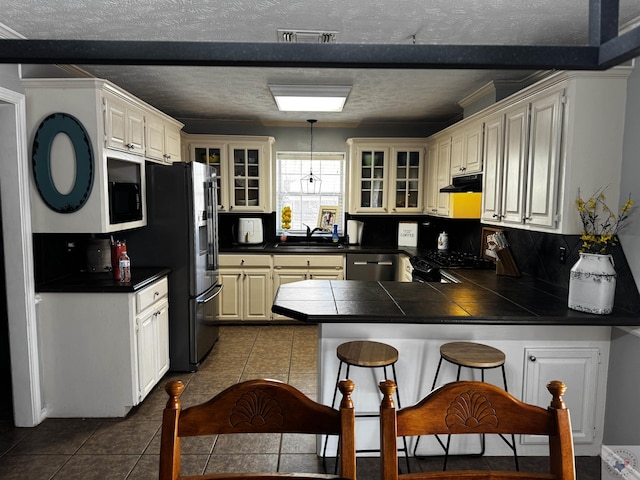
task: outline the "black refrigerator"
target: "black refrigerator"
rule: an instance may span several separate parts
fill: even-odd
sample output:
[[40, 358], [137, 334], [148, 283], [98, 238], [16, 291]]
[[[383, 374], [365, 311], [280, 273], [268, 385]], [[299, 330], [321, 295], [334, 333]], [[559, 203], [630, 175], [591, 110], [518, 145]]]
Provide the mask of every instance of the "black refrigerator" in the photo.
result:
[[207, 165], [199, 163], [175, 163], [171, 165], [164, 165], [147, 162], [146, 170], [147, 226], [124, 234], [132, 267], [169, 267], [169, 311], [170, 371], [196, 371], [201, 361], [211, 349], [218, 338], [218, 327], [216, 323], [216, 300], [222, 288], [218, 281], [218, 230], [216, 182], [214, 170]]

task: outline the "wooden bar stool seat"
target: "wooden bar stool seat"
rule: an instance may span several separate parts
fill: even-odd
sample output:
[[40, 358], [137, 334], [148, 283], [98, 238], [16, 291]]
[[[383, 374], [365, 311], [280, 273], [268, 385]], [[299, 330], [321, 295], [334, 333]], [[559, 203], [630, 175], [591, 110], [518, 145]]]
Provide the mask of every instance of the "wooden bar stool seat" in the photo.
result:
[[[504, 390], [508, 392], [505, 367], [506, 355], [500, 350], [491, 346], [474, 342], [449, 342], [440, 346], [440, 358], [431, 388], [432, 392], [436, 387], [440, 370], [443, 360], [445, 360], [457, 366], [456, 381], [460, 381], [460, 376], [462, 367], [481, 370], [481, 382], [485, 381], [484, 373], [485, 369], [501, 368], [504, 386]], [[516, 470], [520, 470], [516, 448], [515, 436], [511, 434], [511, 443], [502, 434], [500, 436], [514, 453], [514, 458]], [[444, 465], [442, 470], [446, 470], [448, 458], [450, 442], [450, 435], [448, 435], [446, 446], [437, 435], [435, 437], [445, 451]], [[481, 449], [479, 453], [474, 455], [484, 455], [485, 449], [485, 434], [481, 435]], [[418, 436], [414, 448], [414, 456], [415, 456], [420, 438]]]
[[397, 349], [387, 344], [373, 341], [350, 341], [342, 344], [338, 346], [336, 352], [338, 358], [349, 366], [368, 367], [381, 367], [392, 366], [397, 362], [399, 354]]
[[471, 342], [452, 342], [441, 345], [440, 350], [441, 358], [446, 360], [461, 367], [476, 368], [484, 369], [500, 367], [504, 365], [506, 358], [505, 354], [499, 349], [487, 345]]
[[[340, 344], [335, 351], [340, 362], [332, 402], [332, 409], [335, 404], [343, 365], [346, 364], [346, 370], [345, 377], [349, 378], [350, 366], [365, 368], [383, 368], [384, 379], [388, 379], [387, 371], [387, 367], [391, 367], [394, 382], [397, 382], [395, 364], [398, 360], [399, 356], [398, 350], [392, 346], [384, 343], [373, 341], [366, 340], [362, 341], [352, 341]], [[407, 468], [409, 470], [409, 458], [406, 440], [403, 436], [403, 447], [398, 450], [405, 453]], [[355, 417], [379, 417], [379, 414], [356, 414]], [[326, 439], [323, 450], [323, 465], [325, 461], [327, 446]], [[397, 389], [395, 392], [399, 409], [401, 407], [400, 397]], [[357, 453], [362, 452], [378, 452], [381, 450], [356, 450]]]

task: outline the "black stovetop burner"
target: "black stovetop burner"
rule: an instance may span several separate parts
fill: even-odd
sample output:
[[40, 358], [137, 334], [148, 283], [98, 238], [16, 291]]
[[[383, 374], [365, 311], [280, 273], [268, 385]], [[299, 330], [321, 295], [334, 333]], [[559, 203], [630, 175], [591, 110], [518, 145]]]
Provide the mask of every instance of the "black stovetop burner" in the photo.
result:
[[480, 269], [489, 269], [494, 268], [494, 263], [490, 260], [483, 258], [471, 253], [456, 251], [445, 251], [433, 250], [423, 254], [420, 259], [434, 266], [442, 268], [457, 268]]

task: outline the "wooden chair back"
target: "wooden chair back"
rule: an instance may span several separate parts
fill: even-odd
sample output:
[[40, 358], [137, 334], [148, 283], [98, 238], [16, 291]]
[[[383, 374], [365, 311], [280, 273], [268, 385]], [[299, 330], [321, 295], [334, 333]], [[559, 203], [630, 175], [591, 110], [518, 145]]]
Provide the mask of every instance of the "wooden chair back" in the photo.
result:
[[297, 389], [285, 383], [273, 380], [257, 379], [235, 384], [204, 403], [182, 410], [179, 397], [185, 386], [179, 381], [169, 382], [165, 388], [170, 397], [163, 412], [159, 480], [177, 480], [185, 477], [180, 476], [180, 447], [181, 437], [239, 433], [294, 433], [340, 435], [340, 478], [334, 475], [278, 473], [214, 474], [187, 478], [192, 479], [227, 479], [250, 478], [255, 480], [284, 478], [293, 479], [341, 479], [356, 480], [355, 430], [355, 414], [351, 395], [355, 384], [350, 380], [342, 380], [339, 385], [342, 397], [339, 409], [334, 409], [311, 400]]
[[[567, 389], [563, 382], [551, 381], [547, 387], [552, 396], [550, 407], [546, 409], [521, 402], [505, 391], [488, 383], [473, 381], [458, 381], [447, 384], [433, 391], [416, 405], [396, 411], [392, 396], [396, 388], [394, 382], [387, 380], [379, 384], [383, 397], [380, 409], [381, 460], [381, 479], [394, 480], [409, 478], [413, 480], [466, 479], [515, 479], [575, 480], [575, 465], [570, 417], [562, 396]], [[549, 473], [534, 472], [496, 471], [489, 470], [422, 472], [405, 475], [398, 473], [397, 437], [444, 434], [531, 434], [548, 436], [549, 442]]]

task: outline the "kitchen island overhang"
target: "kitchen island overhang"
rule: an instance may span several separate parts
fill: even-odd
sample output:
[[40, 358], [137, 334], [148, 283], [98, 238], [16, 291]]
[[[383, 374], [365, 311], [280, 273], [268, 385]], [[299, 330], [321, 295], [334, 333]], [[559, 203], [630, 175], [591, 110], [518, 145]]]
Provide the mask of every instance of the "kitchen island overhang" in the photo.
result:
[[[403, 406], [414, 404], [430, 391], [438, 361], [440, 345], [452, 341], [470, 341], [484, 343], [500, 349], [506, 354], [506, 372], [510, 392], [517, 397], [546, 408], [549, 400], [544, 386], [549, 380], [561, 379], [570, 387], [565, 397], [572, 414], [576, 455], [599, 456], [603, 437], [611, 326], [640, 326], [640, 318], [632, 312], [617, 309], [610, 315], [593, 315], [567, 309], [566, 292], [533, 279], [501, 277], [492, 272], [456, 271], [456, 276], [464, 281], [459, 284], [434, 284], [338, 280], [310, 280], [280, 285], [271, 311], [308, 323], [318, 324], [318, 401], [330, 405], [338, 371], [336, 349], [341, 343], [354, 340], [370, 340], [384, 342], [399, 350], [399, 358], [396, 368]], [[376, 414], [380, 400], [376, 384], [383, 372], [351, 368], [350, 377], [356, 385], [353, 397], [357, 411], [369, 414]], [[359, 449], [376, 449], [378, 440], [377, 418], [357, 418], [357, 440]], [[518, 440], [518, 454], [523, 455], [548, 455], [547, 447], [534, 438], [524, 436]], [[486, 455], [511, 455], [502, 441], [487, 440]], [[441, 455], [438, 444], [420, 441], [419, 455]], [[442, 383], [455, 380], [456, 368], [444, 362], [439, 379]], [[473, 438], [459, 441], [454, 450], [461, 453], [478, 450]], [[486, 381], [501, 386], [500, 370], [486, 370]], [[461, 379], [480, 379], [480, 373], [463, 369]], [[409, 448], [412, 452], [415, 439], [409, 439]], [[336, 448], [330, 438], [328, 452]]]
[[412, 283], [341, 280], [308, 280], [281, 285], [274, 299], [272, 311], [306, 323], [360, 323], [461, 324], [496, 325], [615, 326], [640, 326], [640, 314], [617, 308], [610, 315], [596, 315], [572, 310], [567, 307], [567, 291], [527, 277], [520, 278], [502, 277], [486, 271], [465, 271], [463, 275], [456, 271], [456, 276], [464, 281], [458, 284], [442, 283]]

